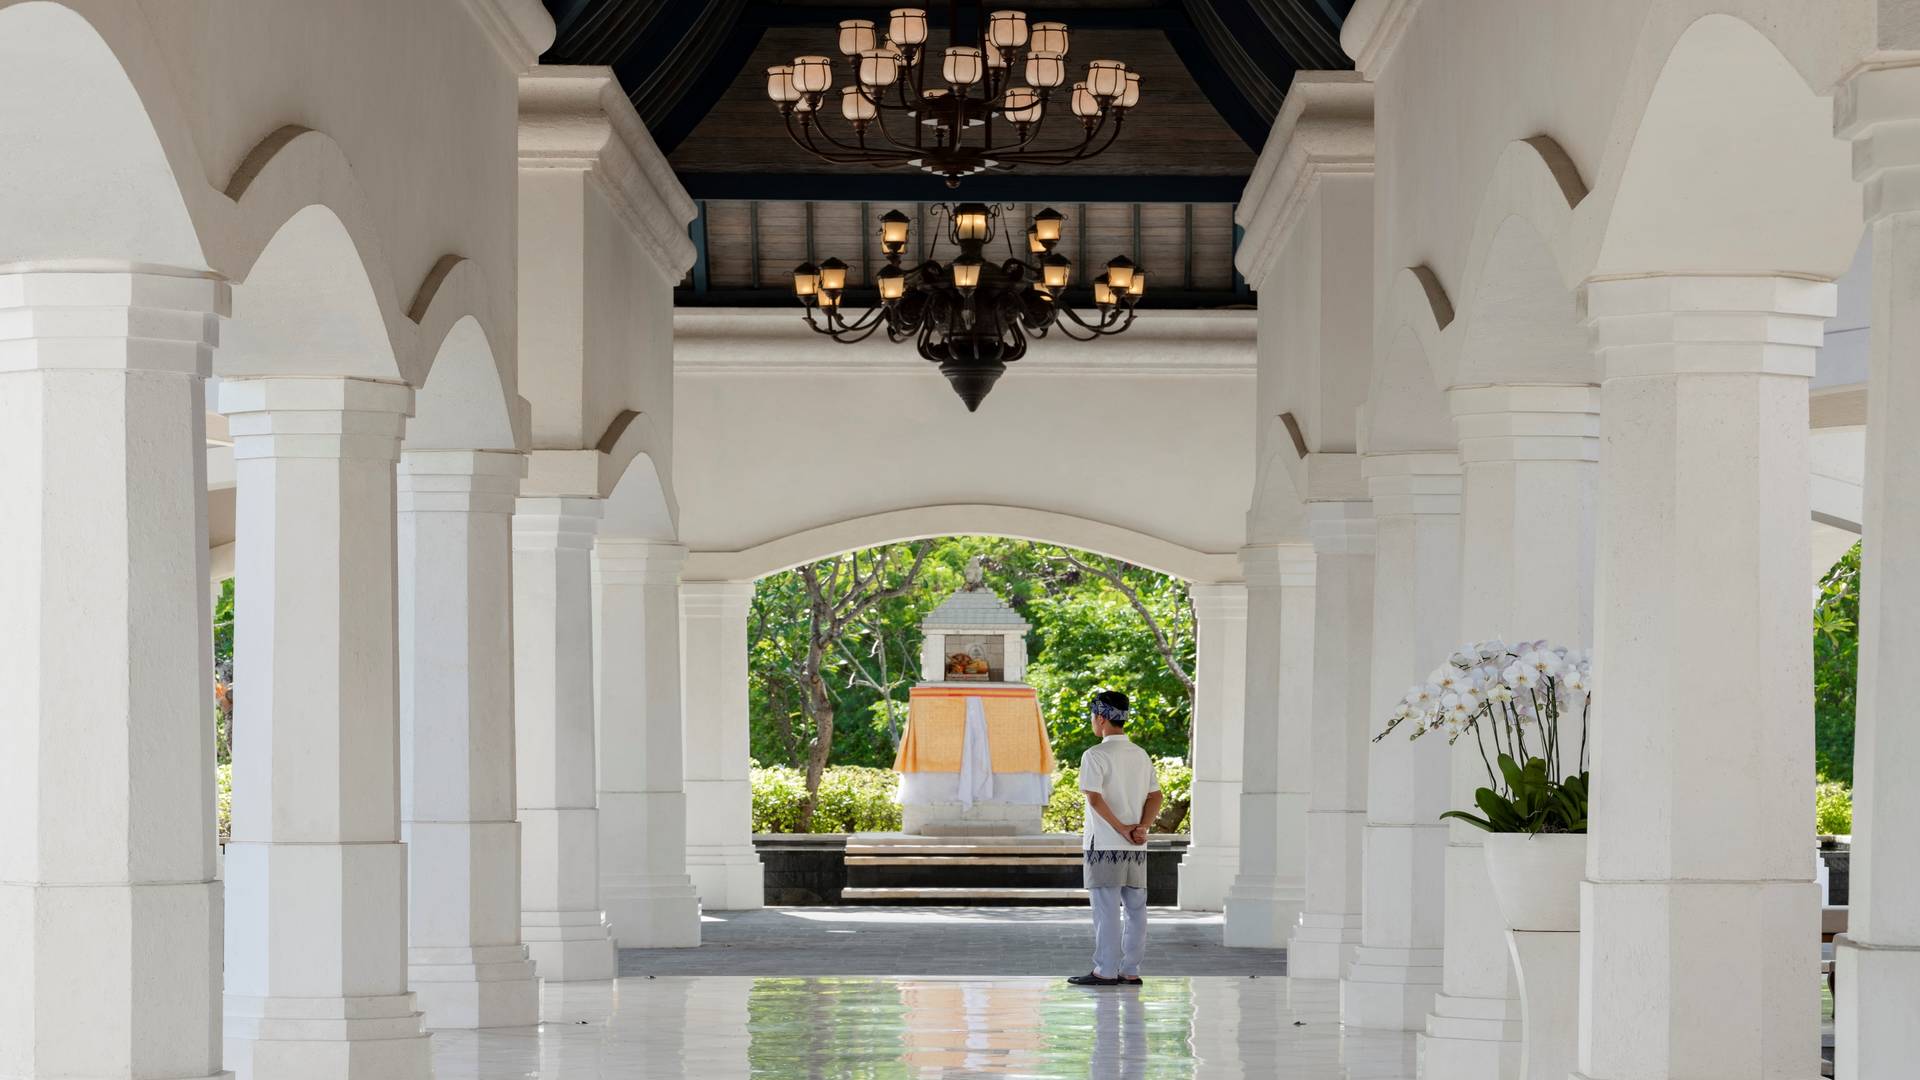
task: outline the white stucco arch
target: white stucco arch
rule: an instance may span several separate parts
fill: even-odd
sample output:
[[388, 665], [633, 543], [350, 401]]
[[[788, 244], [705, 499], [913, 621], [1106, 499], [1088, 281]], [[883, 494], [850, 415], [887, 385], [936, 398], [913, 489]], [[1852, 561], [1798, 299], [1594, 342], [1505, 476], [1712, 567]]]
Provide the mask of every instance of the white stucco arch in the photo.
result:
[[1569, 265], [1566, 239], [1572, 227], [1574, 211], [1588, 194], [1572, 161], [1552, 137], [1541, 135], [1508, 143], [1499, 158], [1476, 217], [1458, 294], [1461, 306], [1435, 354], [1436, 377], [1443, 386], [1502, 384], [1598, 382], [1598, 369], [1574, 292], [1578, 270]]
[[1452, 306], [1428, 267], [1406, 268], [1395, 277], [1386, 302], [1388, 332], [1376, 339], [1384, 343], [1376, 355], [1366, 400], [1362, 407], [1361, 452], [1373, 454], [1451, 450], [1456, 443], [1441, 385], [1436, 380], [1431, 357], [1441, 349], [1441, 334], [1453, 320]]
[[527, 443], [527, 405], [499, 377], [495, 354], [477, 318], [465, 315], [449, 329], [416, 400], [415, 413], [407, 425], [404, 449], [450, 449], [524, 450]]
[[689, 580], [751, 580], [839, 554], [885, 544], [952, 535], [989, 535], [1059, 544], [1113, 557], [1196, 583], [1237, 580], [1240, 570], [1235, 554], [1205, 553], [1124, 527], [1044, 509], [984, 504], [944, 504], [900, 509], [836, 522], [778, 538], [745, 550], [729, 552], [703, 551], [691, 553], [685, 573]]
[[677, 541], [677, 508], [672, 499], [670, 486], [654, 458], [646, 452], [634, 452], [625, 465], [624, 470], [605, 502], [599, 533], [604, 538], [672, 543]]
[[37, 0], [0, 7], [0, 143], [8, 147], [8, 163], [0, 172], [0, 265], [79, 268], [162, 267], [191, 271], [207, 267], [209, 261], [181, 177], [192, 176], [190, 148], [171, 95], [152, 92], [152, 76], [137, 84], [121, 54], [139, 54], [142, 71], [157, 65], [135, 41], [110, 44], [91, 20], [66, 5]]
[[1675, 36], [1664, 26], [1650, 28], [1637, 50], [1636, 74], [1654, 70], [1642, 103], [1618, 111], [1593, 194], [1577, 211], [1571, 261], [1590, 277], [1656, 272], [1733, 273], [1774, 272], [1835, 279], [1847, 269], [1862, 227], [1859, 188], [1851, 176], [1851, 148], [1832, 134], [1832, 101], [1821, 95], [1832, 81], [1811, 83], [1791, 58], [1791, 33], [1776, 23], [1771, 36], [1734, 14], [1708, 14], [1691, 21]]
[[343, 375], [394, 381], [410, 381], [400, 359], [406, 347], [394, 340], [382, 308], [381, 289], [373, 278], [378, 263], [369, 261], [339, 216], [323, 202], [300, 207], [272, 236], [243, 281], [235, 286], [233, 314], [214, 362], [219, 375]]

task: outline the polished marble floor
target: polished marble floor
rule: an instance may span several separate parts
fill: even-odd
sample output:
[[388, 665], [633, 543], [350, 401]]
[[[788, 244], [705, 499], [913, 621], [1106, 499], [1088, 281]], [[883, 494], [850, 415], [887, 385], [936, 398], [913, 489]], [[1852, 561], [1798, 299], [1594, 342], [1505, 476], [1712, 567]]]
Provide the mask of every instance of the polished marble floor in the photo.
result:
[[[1066, 975], [1086, 971], [1091, 964], [1092, 924], [1089, 909], [1085, 905], [1045, 907], [792, 907], [705, 914], [699, 949], [622, 949], [621, 975]], [[1158, 907], [1150, 909], [1145, 970], [1162, 975], [1285, 975], [1285, 950], [1228, 948], [1222, 944], [1222, 915]]]
[[1047, 977], [872, 977], [629, 976], [612, 983], [547, 985], [540, 1028], [434, 1034], [435, 1073], [439, 1080], [586, 1080], [590, 1078], [804, 1078], [808, 1080], [957, 1080], [970, 1077], [1087, 1078], [1094, 1080], [1273, 1078], [1289, 1080], [1407, 1080], [1415, 1074], [1412, 1033], [1344, 1032], [1336, 1021], [1337, 989], [1332, 983], [1295, 983], [1283, 977], [1208, 976], [1152, 978], [1142, 989], [1079, 989]]

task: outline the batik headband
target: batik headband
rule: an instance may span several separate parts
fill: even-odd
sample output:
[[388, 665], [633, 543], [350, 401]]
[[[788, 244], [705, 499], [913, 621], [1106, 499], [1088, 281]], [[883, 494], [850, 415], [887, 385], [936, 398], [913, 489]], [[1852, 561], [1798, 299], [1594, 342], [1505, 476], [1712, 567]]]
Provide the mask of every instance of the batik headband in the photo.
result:
[[1091, 711], [1094, 716], [1102, 718], [1115, 725], [1124, 726], [1130, 711], [1097, 699], [1091, 703]]

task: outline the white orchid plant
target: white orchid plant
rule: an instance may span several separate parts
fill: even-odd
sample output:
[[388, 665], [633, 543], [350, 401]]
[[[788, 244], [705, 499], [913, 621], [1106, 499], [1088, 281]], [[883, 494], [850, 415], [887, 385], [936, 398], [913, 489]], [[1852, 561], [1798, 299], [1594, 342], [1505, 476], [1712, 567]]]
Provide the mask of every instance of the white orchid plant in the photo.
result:
[[[1454, 809], [1442, 815], [1493, 832], [1585, 832], [1588, 801], [1587, 733], [1593, 686], [1590, 651], [1575, 651], [1538, 641], [1510, 644], [1497, 639], [1465, 645], [1432, 672], [1425, 683], [1412, 687], [1390, 715], [1376, 743], [1404, 725], [1411, 725], [1411, 740], [1442, 730], [1450, 746], [1471, 732], [1488, 772], [1490, 785], [1476, 790], [1475, 799], [1481, 815]], [[1578, 750], [1563, 745], [1573, 734], [1561, 719], [1579, 715]]]

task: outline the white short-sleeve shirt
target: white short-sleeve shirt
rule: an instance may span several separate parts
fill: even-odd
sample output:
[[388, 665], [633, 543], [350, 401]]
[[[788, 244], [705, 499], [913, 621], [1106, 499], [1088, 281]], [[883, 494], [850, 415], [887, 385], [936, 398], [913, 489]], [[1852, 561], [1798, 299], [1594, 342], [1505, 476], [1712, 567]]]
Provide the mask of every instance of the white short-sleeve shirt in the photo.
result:
[[[1160, 790], [1151, 757], [1123, 734], [1105, 736], [1101, 743], [1089, 748], [1081, 759], [1079, 785], [1082, 791], [1100, 793], [1109, 807], [1123, 821], [1137, 820], [1149, 795]], [[1141, 850], [1145, 845], [1134, 845], [1091, 808], [1086, 806], [1083, 847], [1088, 850]]]

